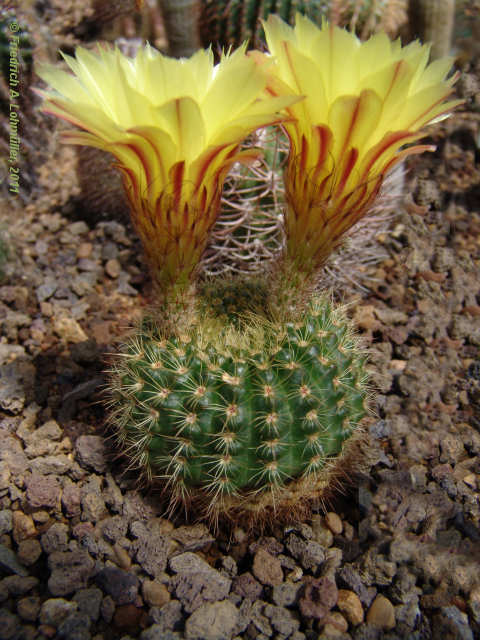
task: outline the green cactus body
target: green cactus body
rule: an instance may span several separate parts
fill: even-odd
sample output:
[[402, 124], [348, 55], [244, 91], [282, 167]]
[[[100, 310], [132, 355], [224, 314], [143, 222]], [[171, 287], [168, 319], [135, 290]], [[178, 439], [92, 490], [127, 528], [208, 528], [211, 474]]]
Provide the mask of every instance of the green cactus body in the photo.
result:
[[186, 333], [165, 337], [157, 330], [146, 327], [131, 340], [116, 368], [113, 401], [117, 407], [114, 418], [117, 430], [120, 421], [120, 439], [132, 462], [149, 480], [159, 479], [168, 485], [174, 500], [187, 501], [194, 496], [203, 497], [208, 515], [217, 517], [218, 513], [245, 509], [245, 498], [253, 495], [267, 497], [256, 501], [255, 511], [268, 509], [272, 500], [281, 506], [283, 488], [291, 492], [291, 483], [304, 480], [310, 488], [308, 499], [319, 486], [324, 487], [334, 459], [341, 457], [345, 441], [352, 437], [365, 413], [366, 394], [364, 360], [348, 323], [325, 299], [313, 301], [302, 322], [282, 324], [251, 316], [241, 329], [212, 317], [199, 321]]
[[347, 26], [365, 39], [380, 28], [393, 35], [407, 19], [407, 0], [365, 0], [361, 2], [355, 0], [200, 0], [200, 26], [201, 38], [205, 46], [213, 42], [225, 46], [237, 46], [248, 39], [250, 46], [258, 48], [264, 44], [261, 19], [267, 19], [269, 14], [274, 13], [290, 24], [293, 24], [297, 12], [306, 16], [319, 25], [324, 18], [328, 18], [332, 23]]

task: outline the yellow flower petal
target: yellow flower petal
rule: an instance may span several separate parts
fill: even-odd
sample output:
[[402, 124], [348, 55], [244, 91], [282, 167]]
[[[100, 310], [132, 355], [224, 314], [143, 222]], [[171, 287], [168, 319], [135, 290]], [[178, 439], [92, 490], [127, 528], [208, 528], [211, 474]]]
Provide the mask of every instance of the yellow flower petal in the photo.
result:
[[223, 54], [220, 63], [215, 66], [212, 51], [199, 51], [189, 59], [171, 60], [148, 45], [133, 58], [126, 57], [120, 51], [102, 48], [96, 53], [78, 47], [75, 58], [65, 55], [65, 60], [74, 75], [47, 65], [37, 72], [53, 89], [39, 92], [45, 98], [44, 110], [73, 123], [85, 131], [66, 133], [69, 142], [94, 146], [111, 152], [116, 158], [131, 206], [133, 219], [160, 287], [186, 283], [194, 270], [208, 239], [208, 234], [216, 219], [225, 174], [234, 162], [249, 162], [253, 154], [238, 153], [239, 144], [257, 128], [288, 119], [283, 109], [300, 99], [281, 90], [273, 97], [266, 92], [267, 72], [245, 53], [245, 46], [232, 53]]
[[[459, 101], [445, 102], [454, 80], [445, 78], [451, 66], [451, 58], [428, 65], [429, 47], [416, 42], [402, 48], [400, 41], [391, 42], [385, 34], [377, 34], [364, 44], [350, 32], [329, 25], [325, 20], [320, 28], [299, 14], [294, 29], [272, 15], [264, 25], [268, 47], [276, 62], [268, 69], [269, 77], [268, 89], [273, 96], [288, 89], [305, 100], [286, 108], [292, 119], [283, 124], [291, 145], [285, 176], [287, 207], [285, 218], [288, 258], [299, 268], [311, 273], [320, 267], [346, 231], [367, 212], [379, 190], [385, 174], [406, 155], [426, 149], [418, 146], [405, 150], [403, 146], [422, 137], [421, 128], [451, 110]], [[260, 67], [264, 67], [264, 57], [256, 53], [253, 57]]]

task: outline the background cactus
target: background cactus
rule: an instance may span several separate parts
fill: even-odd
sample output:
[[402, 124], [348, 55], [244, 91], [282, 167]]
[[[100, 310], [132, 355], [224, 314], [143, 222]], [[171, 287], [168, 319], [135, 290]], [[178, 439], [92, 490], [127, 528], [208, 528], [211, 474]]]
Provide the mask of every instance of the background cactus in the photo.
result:
[[[252, 520], [267, 519], [275, 512], [275, 518], [293, 519], [309, 500], [322, 494], [334, 475], [341, 472], [347, 439], [350, 450], [361, 432], [360, 423], [366, 412], [366, 379], [363, 354], [341, 309], [333, 308], [326, 298], [314, 299], [301, 321], [280, 322], [257, 312], [242, 322], [244, 302], [252, 303], [247, 289], [232, 282], [219, 288], [213, 285], [205, 291], [204, 306], [195, 319], [190, 318], [172, 334], [158, 329], [158, 324], [145, 320], [142, 327], [126, 345], [114, 368], [111, 403], [114, 408], [111, 419], [122, 447], [131, 461], [131, 466], [149, 481], [156, 480], [167, 486], [172, 509], [178, 502], [191, 504], [193, 510], [215, 522], [220, 514]], [[267, 288], [254, 285], [258, 303]]]
[[264, 44], [262, 27], [260, 19], [266, 19], [271, 12], [278, 15], [284, 20], [292, 24], [296, 13], [300, 12], [320, 25], [322, 18], [328, 18], [331, 23], [346, 27], [365, 38], [381, 29], [392, 36], [397, 34], [399, 28], [407, 22], [407, 0], [284, 0], [280, 2], [274, 0], [201, 0], [200, 28], [201, 38], [204, 44], [216, 43], [221, 46], [238, 45], [248, 38], [251, 47], [259, 47]]

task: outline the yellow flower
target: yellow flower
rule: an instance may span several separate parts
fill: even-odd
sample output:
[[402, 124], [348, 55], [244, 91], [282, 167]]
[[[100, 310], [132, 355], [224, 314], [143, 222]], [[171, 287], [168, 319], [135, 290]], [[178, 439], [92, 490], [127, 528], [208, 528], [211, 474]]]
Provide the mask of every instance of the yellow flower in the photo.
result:
[[245, 46], [223, 56], [216, 66], [211, 51], [200, 50], [189, 59], [170, 59], [147, 45], [132, 60], [117, 50], [100, 49], [97, 54], [78, 47], [75, 58], [63, 56], [74, 75], [53, 66], [40, 67], [38, 74], [53, 90], [37, 92], [45, 98], [43, 109], [85, 130], [65, 132], [64, 137], [67, 142], [93, 146], [112, 153], [123, 176], [124, 185], [130, 202], [133, 222], [141, 238], [156, 281], [162, 288], [188, 284], [205, 247], [209, 232], [217, 216], [224, 177], [234, 162], [248, 163], [257, 157], [255, 150], [239, 151], [239, 144], [256, 129], [286, 119], [279, 111], [299, 98], [268, 96], [265, 92], [266, 74], [245, 52]]
[[[391, 42], [385, 34], [381, 33], [362, 43], [355, 35], [325, 22], [321, 28], [297, 13], [295, 27], [291, 28], [276, 16], [270, 15], [264, 26], [269, 49], [277, 62], [271, 69], [269, 88], [270, 95], [279, 95], [289, 91], [306, 98], [286, 109], [293, 119], [283, 125], [290, 140], [290, 153], [285, 174], [287, 209], [285, 215], [288, 258], [302, 271], [313, 273], [320, 267], [348, 229], [366, 214], [378, 193], [385, 175], [407, 155], [432, 148], [418, 145], [405, 149], [400, 148], [426, 135], [420, 131], [423, 126], [440, 118], [461, 101], [443, 102], [451, 92], [455, 77], [445, 80], [453, 61], [448, 57], [428, 65], [429, 47], [416, 42], [402, 48], [399, 41]], [[268, 58], [255, 51], [254, 55], [260, 66]]]

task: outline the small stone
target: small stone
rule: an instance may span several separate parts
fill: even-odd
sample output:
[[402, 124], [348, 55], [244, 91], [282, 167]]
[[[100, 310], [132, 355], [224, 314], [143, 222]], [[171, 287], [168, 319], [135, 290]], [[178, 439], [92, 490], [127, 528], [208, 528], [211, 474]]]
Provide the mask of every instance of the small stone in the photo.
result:
[[69, 343], [73, 343], [86, 341], [88, 338], [83, 329], [75, 319], [65, 312], [61, 312], [53, 317], [53, 328], [56, 334], [63, 340]]
[[71, 602], [61, 598], [52, 598], [45, 601], [41, 606], [39, 618], [42, 624], [50, 625], [57, 628], [68, 615], [77, 610], [78, 606], [75, 602]]
[[327, 620], [322, 632], [322, 637], [325, 636], [329, 638], [341, 637], [347, 632], [348, 628], [348, 624], [347, 620], [343, 617], [341, 613], [337, 612], [333, 612], [328, 615]]
[[77, 251], [77, 258], [80, 259], [89, 258], [92, 252], [93, 247], [92, 243], [87, 242], [83, 242], [78, 246]]
[[39, 582], [38, 578], [31, 576], [26, 576], [12, 575], [5, 578], [1, 581], [2, 586], [7, 588], [9, 595], [13, 596], [17, 596], [24, 595], [33, 589], [37, 586]]
[[316, 579], [314, 578], [306, 578], [303, 594], [299, 602], [299, 606], [302, 616], [309, 618], [323, 619], [336, 604], [338, 596], [338, 591], [335, 583], [331, 578], [325, 577]]
[[22, 576], [27, 576], [28, 572], [26, 568], [18, 562], [16, 554], [10, 549], [4, 545], [0, 544], [0, 568], [1, 570], [11, 574], [16, 574]]
[[208, 563], [192, 552], [187, 552], [170, 558], [170, 568], [177, 574], [170, 581], [176, 596], [181, 602], [186, 612], [191, 613], [205, 602], [222, 600], [228, 596], [233, 581], [211, 567]]
[[261, 546], [257, 551], [254, 558], [252, 571], [256, 578], [263, 584], [274, 586], [283, 582], [283, 573], [281, 564], [278, 558], [273, 556], [264, 549]]
[[27, 482], [27, 490], [26, 495], [28, 505], [32, 508], [52, 508], [56, 506], [59, 500], [61, 490], [60, 485], [56, 477], [52, 476], [44, 476], [33, 473]]
[[105, 596], [102, 601], [100, 611], [102, 618], [107, 624], [111, 622], [115, 611], [115, 604], [111, 596]]
[[300, 582], [295, 584], [287, 581], [281, 584], [274, 586], [272, 593], [272, 599], [275, 604], [281, 607], [286, 607], [294, 605], [297, 602], [301, 586]]
[[134, 603], [137, 597], [139, 585], [139, 581], [136, 575], [122, 570], [115, 567], [104, 567], [95, 577], [95, 581], [98, 585], [106, 594], [110, 595], [117, 605], [122, 605]]
[[12, 513], [10, 509], [6, 510], [0, 510], [0, 536], [6, 533], [11, 533], [13, 524], [12, 519]]
[[312, 528], [314, 536], [314, 540], [318, 543], [325, 548], [332, 546], [333, 542], [333, 535], [331, 530], [327, 527], [324, 518], [318, 514], [315, 514], [312, 518]]
[[121, 265], [117, 259], [109, 259], [105, 265], [105, 270], [108, 275], [112, 278], [116, 278], [120, 275], [121, 271]]
[[468, 623], [468, 616], [462, 612], [455, 606], [443, 606], [437, 614], [433, 616], [432, 633], [432, 637], [437, 638], [442, 638], [442, 640], [474, 640], [473, 633]]
[[177, 600], [171, 600], [161, 608], [157, 607], [151, 607], [149, 613], [149, 617], [162, 631], [173, 629], [183, 622], [184, 617], [182, 613], [182, 604]]
[[167, 563], [167, 559], [177, 543], [173, 542], [168, 536], [163, 534], [162, 519], [153, 519], [145, 526], [143, 523], [138, 533], [138, 538], [132, 545], [132, 551], [137, 562], [150, 576], [156, 578], [162, 575], [165, 570]]
[[66, 226], [66, 230], [72, 234], [72, 235], [77, 236], [82, 235], [88, 233], [89, 229], [88, 225], [83, 221], [78, 221], [76, 222], [70, 223], [70, 224]]
[[232, 592], [252, 601], [259, 600], [263, 592], [263, 586], [254, 578], [250, 572], [246, 572], [234, 578], [232, 584]]
[[102, 591], [96, 587], [92, 587], [83, 589], [76, 592], [72, 601], [77, 603], [79, 613], [87, 615], [93, 623], [99, 619], [100, 613], [100, 609], [103, 597]]
[[222, 600], [224, 601], [204, 604], [195, 610], [187, 620], [185, 626], [185, 634], [186, 640], [228, 640], [232, 637], [238, 617], [238, 609], [228, 600]]
[[128, 553], [120, 544], [116, 543], [113, 548], [115, 556], [116, 563], [121, 569], [128, 570], [132, 563], [131, 557]]
[[142, 594], [146, 603], [151, 606], [161, 607], [167, 603], [171, 598], [170, 594], [164, 584], [162, 584], [154, 580], [145, 579], [142, 585]]
[[73, 462], [66, 454], [55, 454], [57, 455], [40, 456], [30, 461], [30, 468], [32, 472], [41, 475], [48, 475], [52, 474], [57, 476], [61, 476], [71, 471], [73, 466]]
[[33, 520], [36, 525], [43, 525], [47, 523], [50, 519], [50, 516], [48, 512], [44, 510], [38, 510], [40, 511], [35, 511], [32, 515]]
[[19, 617], [11, 613], [5, 608], [0, 608], [0, 629], [1, 633], [0, 636], [1, 640], [16, 640], [18, 637], [17, 632], [20, 627], [20, 622]]
[[[19, 414], [27, 403], [30, 390], [34, 388], [35, 368], [28, 358], [19, 358], [12, 362], [0, 366], [0, 407], [9, 412], [15, 415]], [[15, 471], [11, 468], [11, 472]]]
[[337, 605], [341, 612], [344, 613], [348, 621], [354, 626], [356, 626], [362, 623], [364, 619], [364, 611], [360, 599], [353, 591], [342, 589], [338, 590], [338, 598]]
[[19, 600], [17, 603], [17, 612], [20, 617], [24, 620], [30, 622], [35, 622], [39, 614], [40, 608], [40, 598], [37, 596], [29, 596]]
[[82, 512], [82, 520], [95, 523], [103, 519], [107, 515], [107, 511], [105, 503], [102, 497], [96, 493], [90, 492], [83, 495], [81, 500]]
[[13, 538], [17, 544], [23, 540], [27, 539], [36, 535], [36, 529], [32, 518], [20, 511], [13, 511]]
[[172, 529], [171, 537], [182, 545], [182, 551], [195, 551], [201, 549], [214, 542], [215, 540], [206, 526], [202, 524], [198, 524], [191, 526], [181, 526], [173, 530]]
[[76, 484], [70, 483], [65, 485], [62, 495], [62, 505], [64, 509], [67, 516], [71, 517], [80, 515], [81, 511], [81, 494], [80, 489]]
[[83, 435], [78, 437], [75, 443], [75, 454], [80, 465], [84, 468], [98, 473], [102, 473], [106, 470], [105, 447], [104, 440], [102, 437], [93, 435]]
[[35, 563], [39, 558], [42, 552], [42, 548], [39, 541], [36, 539], [28, 539], [20, 542], [18, 546], [17, 552], [17, 556], [20, 562], [25, 566], [29, 566]]
[[37, 287], [36, 292], [36, 296], [39, 303], [44, 302], [53, 296], [58, 287], [58, 283], [52, 279], [53, 280], [47, 281], [45, 280], [41, 285]]
[[[98, 525], [103, 537], [109, 542], [113, 544], [125, 537], [127, 535], [128, 527], [128, 523], [122, 516], [118, 516], [108, 517], [102, 520]], [[106, 502], [109, 502], [108, 497]]]
[[389, 630], [395, 628], [395, 612], [394, 607], [390, 601], [382, 595], [378, 594], [369, 609], [367, 615], [367, 623], [380, 628], [383, 630]]
[[341, 518], [334, 512], [328, 512], [325, 516], [325, 523], [330, 530], [334, 535], [340, 535], [343, 530], [343, 524]]
[[89, 553], [83, 550], [76, 550], [74, 551], [59, 552], [55, 551], [49, 555], [48, 562], [51, 571], [51, 575], [48, 581], [48, 587], [53, 596], [67, 595], [87, 586], [87, 583], [93, 572], [95, 564]]
[[78, 612], [74, 612], [67, 617], [60, 625], [58, 628], [55, 640], [91, 640], [91, 635], [89, 629], [91, 623], [90, 618], [86, 615]]
[[282, 607], [266, 604], [264, 608], [264, 614], [269, 619], [274, 630], [278, 632], [283, 637], [289, 637], [299, 629], [300, 623], [299, 619], [290, 611]]
[[358, 596], [365, 607], [369, 607], [376, 594], [375, 588], [367, 588], [364, 584], [361, 577], [356, 569], [352, 565], [348, 564], [339, 570], [338, 577], [340, 584], [354, 591]]
[[45, 553], [49, 554], [55, 551], [67, 551], [69, 538], [69, 529], [67, 525], [59, 522], [54, 522], [41, 537], [41, 545]]
[[140, 620], [143, 614], [143, 610], [131, 603], [117, 606], [113, 618], [113, 625], [119, 629], [128, 630], [137, 630], [140, 623]]

